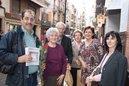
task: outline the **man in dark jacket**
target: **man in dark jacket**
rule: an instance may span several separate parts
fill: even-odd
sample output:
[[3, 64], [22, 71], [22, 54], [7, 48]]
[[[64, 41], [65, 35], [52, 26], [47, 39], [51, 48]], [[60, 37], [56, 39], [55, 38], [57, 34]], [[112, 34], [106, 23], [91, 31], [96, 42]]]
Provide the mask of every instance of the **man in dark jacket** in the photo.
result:
[[65, 33], [66, 26], [63, 22], [59, 22], [56, 24], [56, 28], [59, 30], [59, 34], [60, 36], [58, 42], [59, 45], [60, 43], [63, 47], [68, 60], [68, 64], [67, 67], [70, 68], [71, 66], [70, 65], [72, 62], [73, 57], [72, 46], [71, 39], [69, 37], [65, 36], [64, 31]]
[[[28, 62], [32, 60], [32, 59], [31, 55], [26, 55], [25, 52], [25, 47], [38, 47], [40, 42], [39, 43], [38, 39], [33, 30], [35, 19], [35, 14], [32, 10], [28, 9], [22, 12], [21, 23], [22, 25], [20, 26], [15, 30], [9, 32], [2, 37], [0, 43], [0, 60], [3, 62], [11, 64], [16, 66], [15, 67], [13, 73], [14, 74], [8, 74], [6, 80], [6, 84], [9, 86], [37, 86], [37, 75], [38, 67], [37, 65], [27, 66], [26, 67], [26, 62]], [[15, 43], [14, 45], [14, 41], [16, 41]]]

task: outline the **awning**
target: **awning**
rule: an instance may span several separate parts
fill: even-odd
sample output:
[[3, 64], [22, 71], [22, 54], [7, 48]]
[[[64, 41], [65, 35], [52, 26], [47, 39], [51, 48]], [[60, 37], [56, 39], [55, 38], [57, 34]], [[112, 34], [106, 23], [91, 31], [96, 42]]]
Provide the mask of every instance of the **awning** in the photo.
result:
[[33, 2], [41, 6], [41, 7], [45, 7], [44, 4], [45, 3], [41, 0], [30, 0]]

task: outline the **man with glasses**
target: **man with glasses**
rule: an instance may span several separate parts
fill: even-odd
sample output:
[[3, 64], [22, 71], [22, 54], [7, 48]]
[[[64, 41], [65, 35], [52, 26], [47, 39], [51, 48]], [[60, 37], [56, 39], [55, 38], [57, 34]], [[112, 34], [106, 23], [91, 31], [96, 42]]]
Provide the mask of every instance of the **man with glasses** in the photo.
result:
[[[37, 76], [38, 66], [36, 65], [26, 66], [26, 62], [30, 62], [32, 59], [31, 55], [30, 54], [28, 55], [25, 54], [25, 47], [33, 47], [35, 48], [40, 46], [40, 43], [37, 36], [36, 35], [33, 29], [34, 29], [35, 18], [35, 14], [32, 10], [28, 9], [27, 9], [23, 11], [21, 15], [21, 26], [20, 26], [15, 30], [11, 31], [3, 36], [1, 39], [0, 44], [0, 60], [6, 63], [11, 63], [9, 64], [15, 65], [15, 67], [13, 73], [14, 74], [8, 74], [6, 80], [6, 82], [7, 86], [37, 86]], [[14, 45], [12, 42], [14, 41], [16, 41]], [[15, 38], [14, 36], [15, 33]]]

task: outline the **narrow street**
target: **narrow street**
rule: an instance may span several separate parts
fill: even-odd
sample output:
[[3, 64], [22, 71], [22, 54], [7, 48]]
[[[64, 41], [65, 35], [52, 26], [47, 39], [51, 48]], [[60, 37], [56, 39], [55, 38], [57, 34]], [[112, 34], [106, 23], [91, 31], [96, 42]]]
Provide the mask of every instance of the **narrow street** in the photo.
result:
[[6, 75], [5, 74], [0, 73], [0, 86], [7, 86], [5, 85], [5, 81]]
[[[53, 27], [58, 29], [62, 29], [62, 32], [59, 31], [59, 33], [67, 36], [71, 39], [71, 43], [66, 40], [62, 43], [63, 36], [57, 38], [61, 38], [56, 40], [61, 45], [63, 44], [64, 52], [67, 58], [72, 57], [71, 63], [76, 63], [71, 65], [71, 67], [73, 70], [72, 79], [73, 77], [73, 83], [78, 85], [72, 85], [75, 86], [82, 86], [83, 77], [87, 77], [85, 72], [80, 69], [89, 63], [88, 68], [84, 68], [88, 71], [87, 69], [93, 69], [96, 67], [89, 67], [92, 64], [96, 66], [99, 64], [100, 58], [96, 61], [95, 57], [99, 58], [101, 56], [96, 56], [102, 51], [105, 55], [105, 52], [108, 52], [108, 54], [103, 56], [107, 60], [102, 61], [102, 66], [101, 70], [107, 70], [103, 67], [108, 60], [111, 54], [109, 56], [109, 50], [108, 50], [110, 46], [107, 46], [105, 38], [108, 32], [113, 31], [117, 32], [120, 36], [117, 41], [117, 35], [111, 35], [113, 39], [116, 38], [115, 44], [120, 44], [120, 46], [115, 45], [115, 48], [120, 47], [120, 53], [122, 50], [122, 55], [126, 57], [127, 63], [125, 61], [125, 66], [121, 67], [122, 65], [118, 62], [120, 68], [116, 67], [117, 68], [122, 70], [115, 71], [116, 72], [116, 76], [108, 74], [104, 74], [110, 78], [106, 84], [115, 83], [114, 81], [118, 72], [124, 70], [127, 64], [127, 74], [122, 73], [124, 77], [127, 76], [125, 86], [129, 86], [129, 30], [129, 0], [0, 0], [0, 61], [6, 64], [12, 64], [16, 60], [13, 56], [13, 54], [17, 54], [19, 56], [23, 56], [21, 59], [21, 60], [25, 58], [27, 60], [19, 61], [19, 57], [17, 57], [17, 63], [18, 64], [14, 72], [21, 75], [19, 79], [17, 79], [18, 84], [21, 83], [23, 84], [23, 81], [27, 81], [27, 85], [36, 80], [28, 79], [32, 75], [34, 70], [36, 71], [35, 67], [30, 70], [30, 73], [32, 70], [32, 74], [30, 75], [23, 72], [27, 70], [25, 66], [21, 65], [29, 61], [34, 58], [39, 57], [43, 58], [47, 55], [43, 53], [48, 53], [44, 44], [51, 40], [47, 39], [46, 33], [49, 28]], [[22, 47], [38, 47], [41, 42], [42, 46], [40, 48], [41, 52], [38, 51], [40, 55], [35, 54], [31, 56], [26, 56], [24, 57], [23, 55], [26, 50]], [[19, 29], [20, 27], [22, 31], [24, 36], [17, 37], [7, 36], [8, 32]], [[5, 82], [7, 75], [0, 72], [0, 86], [6, 86]], [[105, 47], [99, 50], [100, 46], [96, 46], [97, 42], [92, 42], [93, 38], [97, 38], [101, 44], [101, 45]], [[80, 43], [76, 42], [74, 44], [75, 38], [75, 31], [79, 32], [79, 37], [76, 38], [81, 38]], [[37, 77], [38, 81], [38, 85], [36, 86], [41, 86], [42, 82], [42, 78], [40, 78], [40, 73]], [[62, 22], [65, 24], [63, 28], [61, 27], [57, 28], [57, 22]], [[89, 34], [93, 35], [90, 38], [91, 42], [88, 43], [86, 38], [90, 35], [86, 36], [85, 34]], [[25, 10], [31, 10], [35, 12], [30, 12], [31, 15], [26, 15]], [[14, 79], [12, 76], [11, 79], [12, 83], [14, 83], [16, 78], [14, 74]], [[89, 32], [86, 31], [86, 27], [90, 27], [92, 28]], [[49, 57], [55, 56], [58, 53], [54, 53]], [[115, 69], [115, 63], [110, 68]], [[39, 44], [34, 36], [40, 40]], [[95, 46], [91, 47], [91, 43], [95, 43]], [[118, 49], [113, 49], [115, 50], [110, 53], [114, 53]], [[13, 38], [17, 39], [19, 40], [15, 42]], [[42, 62], [40, 59], [35, 62]], [[80, 61], [80, 57], [83, 57], [82, 61]], [[124, 83], [125, 78], [122, 78]], [[57, 62], [51, 61], [55, 64]], [[121, 59], [120, 62], [124, 62]], [[20, 73], [16, 71], [22, 71]], [[108, 73], [114, 73], [113, 71]], [[93, 77], [89, 77], [89, 81], [90, 79]], [[15, 52], [12, 50], [16, 49]], [[122, 79], [120, 78], [117, 77], [117, 79]], [[120, 41], [122, 43], [117, 43]], [[67, 54], [72, 54], [68, 56]], [[86, 60], [88, 56], [88, 61]], [[121, 72], [118, 76], [122, 74]], [[103, 79], [102, 77], [99, 81]], [[123, 84], [122, 82], [118, 84]], [[68, 49], [65, 49], [66, 46]], [[71, 51], [69, 48], [72, 48]], [[110, 38], [110, 34], [109, 36], [108, 38]], [[12, 55], [11, 59], [10, 55]], [[42, 67], [46, 67], [46, 65]], [[28, 32], [26, 32], [29, 31], [29, 35]], [[96, 53], [96, 55], [93, 54]], [[109, 77], [115, 77], [114, 78]], [[79, 61], [78, 59], [79, 56]], [[31, 64], [34, 65], [36, 64]], [[51, 72], [54, 70], [50, 71]], [[44, 80], [43, 83], [44, 85]], [[117, 85], [112, 85], [115, 86]], [[106, 43], [106, 47], [105, 46]], [[37, 52], [37, 48], [36, 51]]]

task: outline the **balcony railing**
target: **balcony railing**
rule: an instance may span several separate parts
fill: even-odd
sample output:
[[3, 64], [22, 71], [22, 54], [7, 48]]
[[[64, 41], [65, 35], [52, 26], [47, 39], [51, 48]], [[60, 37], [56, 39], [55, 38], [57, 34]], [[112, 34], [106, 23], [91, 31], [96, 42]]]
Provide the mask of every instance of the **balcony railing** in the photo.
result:
[[5, 13], [5, 16], [8, 18], [13, 19], [20, 20], [20, 14], [12, 13]]

